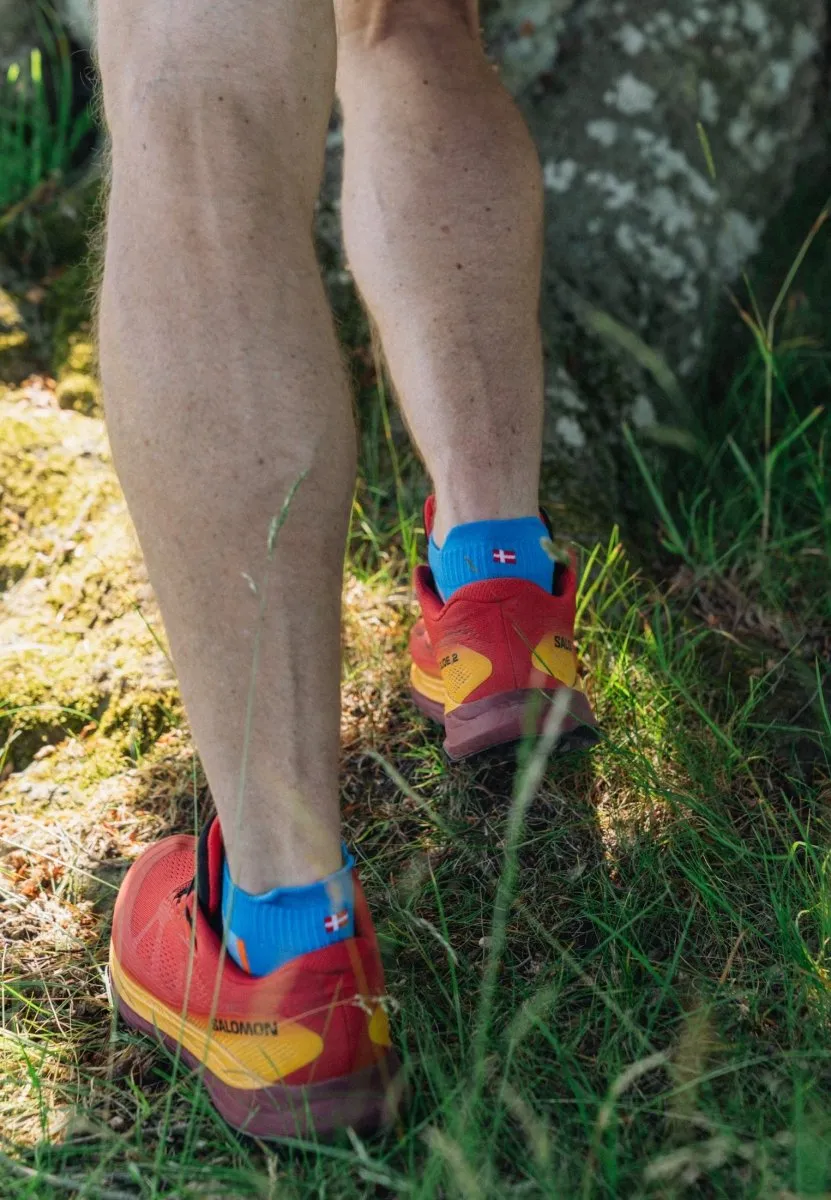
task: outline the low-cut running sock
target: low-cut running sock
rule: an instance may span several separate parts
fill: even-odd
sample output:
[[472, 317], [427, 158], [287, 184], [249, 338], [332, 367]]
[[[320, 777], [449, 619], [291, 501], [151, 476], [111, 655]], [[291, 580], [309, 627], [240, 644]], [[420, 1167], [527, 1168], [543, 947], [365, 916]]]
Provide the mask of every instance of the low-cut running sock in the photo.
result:
[[344, 865], [339, 871], [319, 881], [305, 886], [278, 888], [255, 896], [233, 884], [226, 859], [223, 870], [222, 917], [229, 954], [242, 969], [255, 976], [267, 974], [300, 955], [323, 948], [354, 935], [354, 882], [352, 873], [355, 859], [344, 850]]
[[480, 521], [458, 525], [451, 529], [441, 547], [429, 536], [428, 560], [439, 595], [446, 603], [458, 589], [473, 582], [491, 579], [513, 578], [531, 581], [550, 593], [553, 587], [555, 564], [542, 545], [550, 539], [549, 529], [538, 515], [516, 519]]

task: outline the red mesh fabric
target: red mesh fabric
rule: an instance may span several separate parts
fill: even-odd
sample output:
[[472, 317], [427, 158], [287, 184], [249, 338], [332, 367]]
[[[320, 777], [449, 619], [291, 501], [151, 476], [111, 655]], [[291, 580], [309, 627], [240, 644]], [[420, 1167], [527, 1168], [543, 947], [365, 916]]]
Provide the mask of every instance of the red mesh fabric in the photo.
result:
[[434, 675], [438, 675], [438, 666], [434, 652], [429, 640], [423, 618], [417, 622], [411, 631], [409, 644], [413, 659], [422, 670]]
[[133, 936], [140, 936], [145, 927], [158, 915], [160, 903], [163, 897], [168, 897], [192, 878], [194, 865], [193, 853], [185, 851], [174, 851], [159, 862], [154, 869], [154, 887], [140, 889], [134, 898], [130, 922], [130, 929]]
[[208, 905], [209, 911], [213, 913], [220, 907], [221, 901], [222, 869], [223, 845], [221, 829], [219, 820], [215, 819], [212, 823], [208, 834], [207, 843], [209, 888]]
[[[190, 953], [190, 938], [185, 940], [162, 936], [155, 947], [154, 964], [154, 973], [157, 978], [175, 982], [176, 986], [173, 990], [173, 1006], [181, 1009], [187, 988], [188, 964]], [[205, 1013], [210, 1011], [213, 992], [213, 978], [207, 979], [204, 962], [200, 962], [198, 956], [194, 956], [194, 962], [188, 992], [188, 1010]]]
[[423, 513], [425, 532], [428, 537], [431, 535], [434, 524], [436, 503], [435, 496], [431, 494], [427, 498], [425, 502]]

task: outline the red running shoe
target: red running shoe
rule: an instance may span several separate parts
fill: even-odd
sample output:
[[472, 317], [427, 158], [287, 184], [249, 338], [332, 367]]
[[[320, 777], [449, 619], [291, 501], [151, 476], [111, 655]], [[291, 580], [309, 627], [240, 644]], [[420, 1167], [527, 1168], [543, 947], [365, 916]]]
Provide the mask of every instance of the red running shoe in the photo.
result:
[[108, 968], [118, 1010], [128, 1025], [157, 1037], [189, 1066], [200, 1071], [213, 1104], [232, 1127], [262, 1138], [325, 1136], [347, 1125], [367, 1134], [390, 1123], [397, 1112], [402, 1087], [399, 1061], [391, 1046], [387, 1015], [383, 1006], [384, 978], [372, 922], [359, 882], [355, 879], [355, 937], [299, 957], [262, 978], [244, 973], [222, 949], [220, 894], [224, 853], [220, 824], [214, 817], [199, 838], [173, 835], [147, 850], [130, 869], [117, 896]]
[[[423, 614], [411, 632], [411, 695], [421, 711], [445, 726], [444, 747], [453, 761], [540, 732], [548, 709], [546, 699], [566, 688], [570, 702], [557, 748], [563, 750], [592, 744], [597, 738], [596, 720], [578, 677], [574, 637], [577, 579], [574, 561], [557, 568], [552, 595], [533, 583], [516, 579], [486, 580], [461, 587], [445, 605], [437, 593], [429, 567], [416, 568], [415, 589]], [[425, 527], [428, 538], [434, 522], [435, 500], [430, 496], [425, 506]]]

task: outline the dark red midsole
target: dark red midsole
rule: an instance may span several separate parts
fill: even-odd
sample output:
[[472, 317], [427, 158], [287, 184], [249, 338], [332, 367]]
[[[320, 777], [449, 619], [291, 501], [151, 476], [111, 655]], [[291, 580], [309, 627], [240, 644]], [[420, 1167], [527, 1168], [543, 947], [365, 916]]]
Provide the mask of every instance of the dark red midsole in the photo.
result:
[[[423, 713], [444, 726], [446, 733], [444, 747], [449, 757], [455, 761], [494, 747], [522, 741], [529, 733], [529, 709], [536, 704], [537, 708], [536, 718], [531, 714], [531, 737], [541, 733], [548, 712], [550, 700], [559, 693], [552, 691], [541, 692], [535, 689], [520, 689], [465, 703], [446, 714], [442, 706], [411, 687], [411, 694], [415, 704]], [[597, 723], [586, 694], [576, 689], [567, 689], [569, 693], [569, 707], [563, 722], [556, 748], [561, 751], [593, 744], [598, 739]]]
[[236, 1129], [252, 1136], [268, 1139], [316, 1136], [325, 1138], [340, 1129], [350, 1127], [360, 1134], [372, 1133], [390, 1125], [398, 1113], [404, 1088], [403, 1075], [398, 1057], [394, 1050], [386, 1050], [376, 1064], [347, 1076], [301, 1086], [281, 1084], [259, 1089], [239, 1089], [224, 1083], [191, 1053], [128, 1006], [118, 995], [110, 977], [112, 990], [120, 1015], [128, 1025], [159, 1040], [174, 1055], [178, 1054], [188, 1067], [199, 1072], [214, 1105], [225, 1120]]

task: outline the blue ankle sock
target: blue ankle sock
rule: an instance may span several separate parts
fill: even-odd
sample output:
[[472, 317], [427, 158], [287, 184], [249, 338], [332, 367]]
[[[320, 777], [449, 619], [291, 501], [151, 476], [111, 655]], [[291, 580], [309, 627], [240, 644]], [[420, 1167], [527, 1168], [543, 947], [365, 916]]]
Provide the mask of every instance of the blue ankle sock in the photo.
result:
[[277, 888], [254, 896], [233, 884], [226, 859], [223, 874], [222, 913], [228, 951], [238, 966], [255, 976], [268, 974], [290, 960], [308, 952], [320, 949], [354, 935], [354, 883], [352, 875], [354, 860], [344, 849], [344, 865], [339, 871], [318, 882], [298, 887]]
[[430, 536], [428, 550], [428, 559], [439, 595], [446, 603], [458, 589], [473, 582], [490, 579], [513, 578], [528, 580], [551, 592], [553, 585], [555, 565], [541, 543], [549, 538], [549, 531], [541, 518], [535, 516], [516, 519], [481, 521], [459, 525], [451, 529], [441, 547]]

